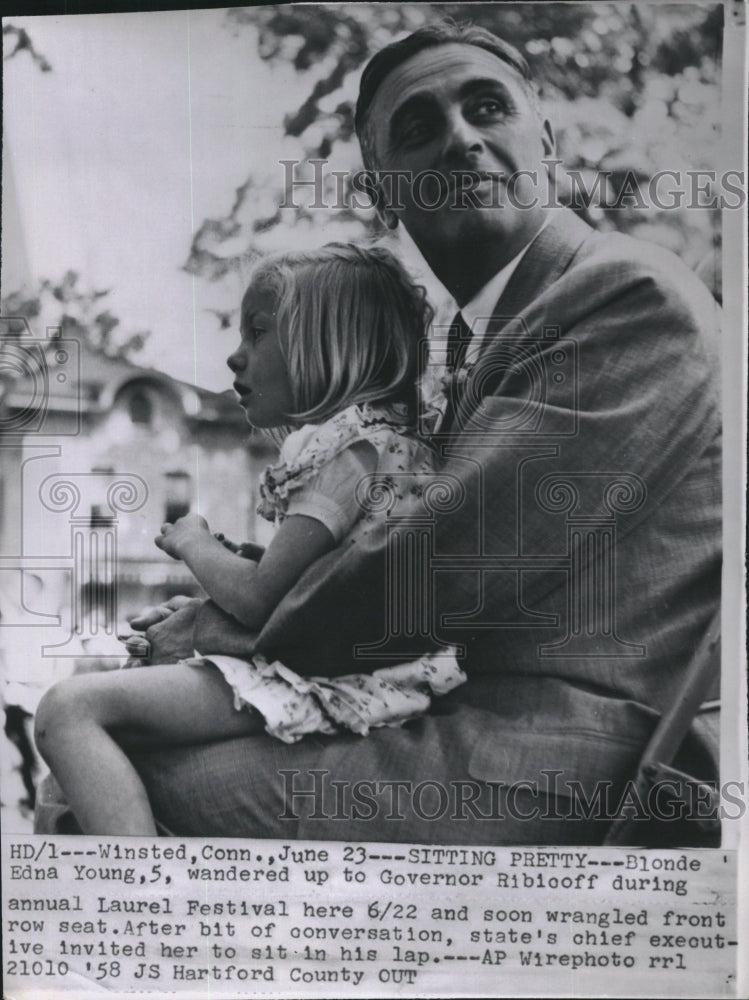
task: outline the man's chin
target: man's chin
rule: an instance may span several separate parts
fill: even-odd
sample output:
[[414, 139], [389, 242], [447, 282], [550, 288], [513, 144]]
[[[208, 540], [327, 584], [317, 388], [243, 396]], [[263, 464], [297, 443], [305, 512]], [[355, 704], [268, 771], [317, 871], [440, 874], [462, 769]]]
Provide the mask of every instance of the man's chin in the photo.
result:
[[517, 228], [511, 225], [503, 209], [491, 208], [461, 208], [435, 213], [428, 227], [415, 227], [408, 231], [416, 244], [427, 259], [436, 255], [443, 257], [446, 251], [457, 254], [484, 255], [489, 247], [500, 246], [512, 239]]

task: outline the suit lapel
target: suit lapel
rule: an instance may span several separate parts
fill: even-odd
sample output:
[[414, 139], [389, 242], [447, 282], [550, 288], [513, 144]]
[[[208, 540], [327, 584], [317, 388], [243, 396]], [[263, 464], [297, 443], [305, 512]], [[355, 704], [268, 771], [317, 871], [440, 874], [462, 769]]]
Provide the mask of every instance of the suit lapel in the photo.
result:
[[[496, 305], [487, 328], [488, 333], [497, 334], [511, 321], [522, 314], [534, 300], [566, 270], [580, 246], [594, 230], [570, 210], [566, 209], [553, 213], [548, 223], [537, 235], [522, 258]], [[463, 392], [457, 408], [456, 421], [450, 428], [465, 426], [475, 407], [476, 399], [472, 392]], [[483, 344], [476, 363], [481, 364], [481, 356], [491, 344], [493, 338], [487, 337]]]
[[501, 329], [508, 319], [519, 315], [543, 290], [554, 282], [565, 271], [582, 242], [593, 232], [592, 228], [570, 210], [552, 213], [551, 219], [535, 238], [522, 258], [495, 307], [494, 313], [496, 318], [490, 326], [492, 330]]

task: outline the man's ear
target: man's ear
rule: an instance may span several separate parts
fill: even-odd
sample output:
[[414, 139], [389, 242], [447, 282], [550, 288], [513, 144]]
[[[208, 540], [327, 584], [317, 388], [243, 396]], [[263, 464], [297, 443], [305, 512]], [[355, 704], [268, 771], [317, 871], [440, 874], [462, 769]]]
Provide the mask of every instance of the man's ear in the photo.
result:
[[553, 129], [548, 119], [545, 119], [543, 123], [541, 138], [545, 157], [551, 157], [555, 155], [556, 149], [555, 138]]
[[394, 211], [387, 207], [385, 193], [374, 171], [365, 170], [360, 173], [360, 181], [361, 189], [369, 196], [382, 223], [390, 230], [397, 229], [398, 219]]
[[392, 209], [385, 209], [377, 212], [381, 220], [389, 230], [395, 230], [398, 225], [398, 217]]

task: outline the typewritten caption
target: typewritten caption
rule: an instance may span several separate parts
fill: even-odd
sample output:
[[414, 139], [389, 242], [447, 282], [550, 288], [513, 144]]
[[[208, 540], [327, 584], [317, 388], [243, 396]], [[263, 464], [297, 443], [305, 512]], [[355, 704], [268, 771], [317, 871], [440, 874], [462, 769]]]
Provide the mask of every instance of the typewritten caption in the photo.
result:
[[735, 917], [736, 856], [732, 851], [652, 851], [570, 848], [478, 848], [230, 841], [9, 837], [3, 843], [4, 959], [7, 996], [38, 997], [49, 991], [130, 992], [224, 996], [377, 995], [511, 995], [543, 986], [547, 992], [590, 994], [624, 970], [635, 994], [638, 980], [657, 996], [660, 987], [682, 995], [733, 995], [737, 948]]

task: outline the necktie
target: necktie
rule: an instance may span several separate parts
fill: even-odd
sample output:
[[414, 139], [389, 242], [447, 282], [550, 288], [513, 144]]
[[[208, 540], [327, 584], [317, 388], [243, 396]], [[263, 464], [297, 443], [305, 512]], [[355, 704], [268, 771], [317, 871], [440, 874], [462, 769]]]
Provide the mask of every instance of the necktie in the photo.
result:
[[449, 330], [447, 346], [449, 359], [448, 368], [451, 373], [455, 373], [463, 366], [469, 343], [472, 336], [472, 331], [465, 321], [460, 310], [454, 317]]
[[448, 362], [447, 371], [452, 378], [448, 379], [446, 388], [447, 396], [446, 408], [438, 429], [441, 434], [451, 433], [459, 401], [458, 392], [458, 381], [456, 376], [464, 364], [467, 351], [472, 335], [472, 331], [463, 318], [462, 313], [458, 312], [454, 318], [449, 329], [447, 345], [448, 351]]

